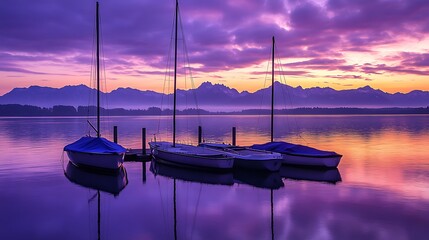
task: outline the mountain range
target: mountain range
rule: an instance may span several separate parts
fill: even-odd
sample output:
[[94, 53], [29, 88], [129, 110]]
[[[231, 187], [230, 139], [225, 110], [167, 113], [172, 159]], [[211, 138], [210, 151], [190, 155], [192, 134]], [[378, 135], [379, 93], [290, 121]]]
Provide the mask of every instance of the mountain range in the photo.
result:
[[[323, 107], [360, 107], [371, 108], [394, 107], [429, 107], [429, 91], [414, 90], [408, 93], [397, 93], [391, 94], [366, 86], [361, 88], [345, 90], [337, 90], [327, 87], [323, 88], [317, 87], [310, 88], [292, 87], [276, 82], [275, 87], [275, 100], [276, 108]], [[228, 87], [222, 84], [213, 84], [209, 82], [204, 82], [198, 88], [189, 90], [177, 90], [177, 102], [180, 109], [197, 107], [195, 98], [199, 108], [212, 111], [233, 111], [245, 109], [266, 109], [270, 108], [271, 87], [264, 88], [252, 93], [246, 91], [240, 92], [233, 88]], [[31, 86], [27, 88], [16, 88], [0, 97], [0, 104], [11, 104], [32, 105], [42, 107], [51, 107], [55, 105], [84, 106], [95, 105], [96, 90], [83, 85], [59, 87], [58, 88]], [[106, 108], [145, 109], [152, 107], [172, 108], [172, 94], [165, 94], [147, 90], [141, 90], [129, 88], [119, 88], [108, 93], [101, 93], [102, 106]], [[106, 104], [105, 99], [109, 99]]]

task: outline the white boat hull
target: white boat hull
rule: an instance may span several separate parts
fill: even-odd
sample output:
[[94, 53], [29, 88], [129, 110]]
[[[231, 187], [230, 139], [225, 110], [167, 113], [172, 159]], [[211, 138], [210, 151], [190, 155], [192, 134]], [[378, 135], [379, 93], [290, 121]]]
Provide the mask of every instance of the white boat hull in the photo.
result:
[[87, 153], [71, 151], [66, 151], [69, 158], [72, 163], [77, 166], [89, 167], [107, 169], [117, 169], [123, 165], [125, 153], [117, 154], [105, 154], [91, 153]]
[[335, 168], [339, 165], [341, 157], [343, 157], [341, 155], [337, 155], [320, 157], [301, 155], [296, 155], [286, 154], [282, 153], [283, 159], [283, 164], [297, 165], [304, 166], [318, 167], [331, 168]]
[[225, 144], [211, 143], [204, 143], [199, 145], [211, 149], [221, 152], [230, 157], [234, 158], [234, 168], [242, 168], [259, 170], [266, 171], [278, 171], [282, 164], [282, 158], [281, 154], [267, 151], [252, 149], [245, 147], [234, 146]]
[[234, 159], [225, 155], [219, 153], [219, 152], [194, 146], [182, 144], [176, 144], [176, 147], [172, 147], [170, 143], [162, 142], [153, 142], [149, 143], [153, 157], [165, 161], [186, 166], [219, 169], [233, 169]]

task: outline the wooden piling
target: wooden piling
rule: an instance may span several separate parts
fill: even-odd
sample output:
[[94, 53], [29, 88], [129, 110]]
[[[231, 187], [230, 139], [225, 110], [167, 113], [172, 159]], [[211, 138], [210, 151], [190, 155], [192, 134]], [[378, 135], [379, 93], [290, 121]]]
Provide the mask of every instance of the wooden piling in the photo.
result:
[[200, 126], [198, 126], [198, 144], [202, 143], [202, 127]]
[[236, 127], [232, 127], [232, 145], [235, 146], [236, 144]]
[[142, 128], [142, 155], [145, 156], [146, 154], [146, 128]]
[[118, 143], [118, 137], [117, 126], [114, 126], [113, 131], [113, 138], [115, 143]]

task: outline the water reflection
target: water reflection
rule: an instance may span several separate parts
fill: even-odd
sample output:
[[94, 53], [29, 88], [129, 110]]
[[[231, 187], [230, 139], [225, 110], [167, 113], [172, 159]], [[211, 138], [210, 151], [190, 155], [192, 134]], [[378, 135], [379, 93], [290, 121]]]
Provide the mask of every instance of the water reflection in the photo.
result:
[[68, 162], [64, 173], [68, 180], [78, 185], [88, 188], [112, 194], [116, 196], [125, 188], [128, 183], [127, 173], [125, 167], [122, 166], [115, 171], [103, 172], [92, 169], [81, 168], [76, 166], [70, 162]]
[[[263, 235], [262, 239], [283, 239], [285, 228], [284, 224], [288, 222], [280, 216], [285, 216], [289, 215], [282, 212], [286, 209], [290, 211], [290, 207], [284, 205], [285, 201], [291, 203], [295, 201], [284, 192], [294, 192], [297, 190], [285, 188], [282, 178], [306, 181], [326, 183], [336, 183], [342, 180], [338, 169], [318, 169], [283, 166], [280, 172], [268, 172], [236, 169], [232, 172], [216, 172], [195, 168], [185, 168], [161, 163], [154, 160], [150, 164], [150, 171], [156, 176], [162, 176], [173, 180], [173, 186], [168, 187], [173, 195], [170, 203], [173, 211], [171, 218], [171, 222], [172, 232], [169, 238], [180, 239], [191, 239], [194, 233], [207, 234], [204, 229], [195, 229], [195, 226], [189, 224], [189, 218], [192, 218], [191, 222], [197, 221], [196, 218], [200, 215], [200, 221], [222, 221], [231, 222], [229, 218], [238, 218], [227, 213], [230, 210], [232, 213], [241, 211], [243, 206], [255, 204], [255, 198], [261, 198], [268, 199], [254, 206], [252, 211], [261, 211], [261, 209], [269, 209], [269, 214], [266, 219], [270, 226], [263, 224], [267, 228], [259, 227], [258, 237], [244, 234], [235, 239], [258, 239]], [[199, 208], [203, 185], [210, 188], [210, 184], [219, 185], [225, 185], [222, 192], [227, 192], [227, 187], [231, 191], [243, 192], [233, 187], [249, 186], [253, 189], [260, 189], [264, 192], [254, 191], [246, 192], [244, 196], [236, 197], [237, 205], [232, 209], [226, 210], [221, 208], [229, 207], [222, 205], [214, 205], [222, 214], [214, 218], [214, 216], [207, 218], [207, 207], [201, 211]], [[225, 202], [215, 194], [211, 196], [216, 201]], [[244, 231], [250, 231], [244, 225], [238, 228]], [[253, 223], [248, 219], [242, 218], [243, 223]], [[184, 210], [189, 208], [194, 209], [194, 213]], [[224, 236], [221, 234], [215, 234], [216, 237]], [[316, 229], [306, 229], [311, 232]], [[192, 185], [188, 185], [184, 183], [192, 183]], [[257, 214], [249, 214], [255, 217]], [[229, 234], [227, 238], [232, 238]], [[183, 205], [184, 201], [188, 204]]]
[[96, 194], [95, 194], [88, 200], [88, 204], [89, 204], [97, 199], [97, 239], [101, 239], [101, 192], [109, 193], [117, 197], [121, 191], [125, 188], [128, 183], [127, 173], [124, 166], [122, 166], [118, 169], [114, 171], [104, 172], [97, 171], [93, 169], [87, 169], [78, 167], [74, 165], [69, 161], [64, 172], [65, 175], [68, 180], [78, 185], [89, 189], [96, 190]]
[[321, 182], [332, 183], [334, 184], [341, 181], [341, 176], [340, 171], [336, 168], [308, 168], [293, 166], [287, 166], [283, 165], [279, 172], [282, 177], [285, 178], [297, 180], [303, 180]]
[[233, 174], [234, 172], [234, 182], [241, 184], [245, 184], [256, 187], [260, 188], [269, 189], [279, 189], [284, 186], [281, 175], [278, 171], [276, 172], [260, 171], [248, 169], [234, 169]]
[[[274, 239], [426, 239], [429, 233], [427, 226], [429, 219], [429, 149], [427, 145], [429, 133], [429, 116], [292, 116], [298, 123], [299, 128], [286, 132], [287, 121], [279, 116], [280, 128], [276, 139], [294, 142], [301, 139], [295, 135], [299, 132], [310, 146], [340, 151], [344, 156], [337, 170], [325, 172], [283, 168], [277, 175], [261, 176], [232, 172], [220, 177], [173, 169], [158, 168], [154, 175], [145, 164], [130, 162], [125, 163], [129, 182], [121, 192], [121, 185], [116, 185], [115, 190], [103, 188], [98, 184], [91, 186], [95, 181], [70, 183], [59, 160], [64, 145], [82, 134], [84, 119], [70, 118], [26, 119], [0, 119], [0, 199], [0, 239], [95, 239], [97, 226], [97, 189], [100, 189], [101, 219], [101, 236], [113, 239], [174, 239], [173, 191], [176, 183], [176, 230], [178, 239], [271, 239], [274, 232]], [[201, 121], [205, 139], [212, 138], [227, 142], [231, 140], [231, 126], [237, 126], [237, 143], [243, 145], [268, 141], [269, 118], [253, 116], [202, 116]], [[110, 125], [119, 125], [119, 142], [128, 147], [141, 148], [141, 127], [147, 127], [148, 140], [157, 129], [158, 117], [114, 117], [110, 119]], [[182, 139], [189, 137], [191, 141], [197, 142], [197, 117], [181, 118], [178, 135]], [[267, 126], [267, 132], [261, 131], [257, 118], [262, 127]], [[324, 184], [336, 182], [340, 184]]]
[[152, 160], [150, 164], [150, 171], [156, 176], [158, 175], [174, 179], [191, 182], [206, 184], [229, 185], [237, 184], [242, 185], [242, 184], [265, 189], [279, 189], [284, 187], [283, 179], [289, 179], [320, 182], [331, 183], [335, 184], [341, 181], [341, 175], [338, 168], [311, 168], [283, 165], [279, 171], [275, 172], [261, 171], [249, 169], [241, 169], [235, 168], [232, 172], [228, 171], [215, 171], [202, 168], [192, 168], [170, 164], [159, 159], [155, 160]]
[[233, 177], [233, 173], [229, 172], [211, 171], [203, 169], [196, 169], [181, 167], [174, 166], [157, 161], [152, 160], [150, 166], [150, 170], [155, 176], [160, 175], [162, 176], [185, 181], [207, 184], [230, 185], [234, 185]]

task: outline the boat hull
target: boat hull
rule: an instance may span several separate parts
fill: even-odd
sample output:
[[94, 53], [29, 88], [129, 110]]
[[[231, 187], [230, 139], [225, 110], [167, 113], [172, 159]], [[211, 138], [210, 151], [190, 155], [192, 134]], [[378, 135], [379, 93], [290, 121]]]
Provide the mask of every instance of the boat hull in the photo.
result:
[[342, 156], [340, 155], [326, 156], [321, 157], [313, 156], [300, 155], [296, 154], [282, 153], [283, 159], [283, 164], [296, 165], [302, 166], [317, 167], [332, 168], [336, 168], [339, 164]]
[[280, 159], [267, 159], [257, 160], [242, 158], [234, 158], [234, 168], [245, 168], [258, 170], [271, 171], [278, 171], [280, 168], [282, 164], [282, 160]]
[[94, 153], [87, 153], [72, 151], [66, 151], [69, 158], [72, 163], [77, 166], [87, 167], [94, 168], [108, 169], [115, 170], [121, 167], [124, 161], [124, 157], [125, 153], [104, 154]]
[[[233, 158], [214, 152], [211, 155], [207, 153], [205, 154], [194, 154], [190, 152], [185, 151], [181, 152], [179, 147], [164, 147], [153, 143], [149, 143], [151, 150], [152, 155], [155, 159], [159, 159], [165, 162], [170, 162], [174, 164], [178, 164], [183, 166], [196, 167], [216, 169], [227, 170], [233, 168], [234, 160]], [[177, 146], [185, 146], [183, 145], [177, 144]], [[186, 146], [189, 147], [196, 147], [194, 146]]]
[[282, 164], [282, 158], [281, 154], [267, 151], [252, 149], [245, 147], [234, 146], [225, 144], [215, 143], [203, 143], [198, 146], [213, 149], [233, 158], [234, 158], [234, 168], [241, 168], [257, 170], [268, 171], [278, 171]]

